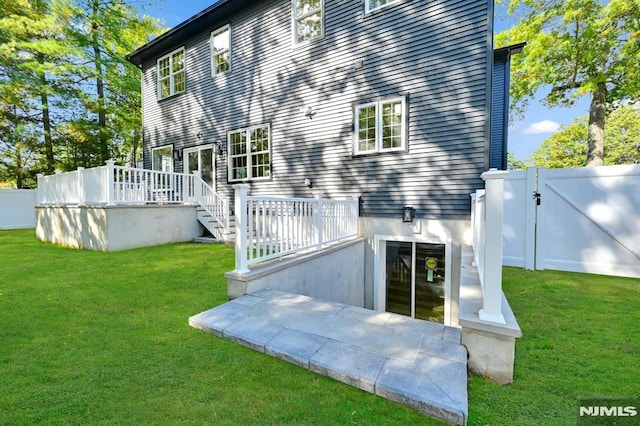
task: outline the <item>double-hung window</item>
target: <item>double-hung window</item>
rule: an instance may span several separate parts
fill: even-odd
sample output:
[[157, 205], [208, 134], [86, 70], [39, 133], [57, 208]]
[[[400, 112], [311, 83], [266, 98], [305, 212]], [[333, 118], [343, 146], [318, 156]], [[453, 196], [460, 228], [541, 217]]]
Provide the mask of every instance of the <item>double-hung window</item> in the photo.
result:
[[228, 132], [228, 181], [236, 181], [267, 179], [271, 177], [270, 146], [270, 127], [269, 124], [239, 129]]
[[365, 12], [369, 12], [377, 10], [385, 7], [392, 4], [399, 2], [401, 0], [365, 0]]
[[356, 106], [354, 120], [355, 124], [354, 145], [354, 154], [364, 154], [378, 152], [406, 150], [406, 103], [404, 98], [396, 98], [394, 99], [384, 100]]
[[323, 7], [324, 0], [292, 0], [293, 4], [294, 34], [295, 43], [302, 43], [323, 36]]
[[231, 67], [230, 30], [230, 26], [228, 25], [210, 33], [211, 35], [210, 41], [211, 47], [212, 75], [215, 76], [229, 71]]
[[181, 93], [185, 91], [185, 53], [184, 48], [180, 48], [162, 57], [157, 60], [158, 99], [163, 99]]

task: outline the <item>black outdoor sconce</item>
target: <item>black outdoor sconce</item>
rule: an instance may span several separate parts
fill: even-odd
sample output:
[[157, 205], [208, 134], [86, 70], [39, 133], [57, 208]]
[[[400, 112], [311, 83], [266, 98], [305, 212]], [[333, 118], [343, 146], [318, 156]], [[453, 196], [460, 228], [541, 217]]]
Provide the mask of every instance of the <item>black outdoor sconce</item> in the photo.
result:
[[173, 159], [176, 161], [181, 161], [183, 157], [182, 154], [182, 150], [174, 150], [173, 153]]
[[414, 208], [409, 206], [405, 206], [404, 208], [403, 206], [403, 223], [412, 223], [415, 217], [415, 210]]
[[216, 141], [214, 142], [215, 150], [216, 154], [219, 156], [223, 156], [225, 153], [226, 148], [225, 144], [220, 141]]

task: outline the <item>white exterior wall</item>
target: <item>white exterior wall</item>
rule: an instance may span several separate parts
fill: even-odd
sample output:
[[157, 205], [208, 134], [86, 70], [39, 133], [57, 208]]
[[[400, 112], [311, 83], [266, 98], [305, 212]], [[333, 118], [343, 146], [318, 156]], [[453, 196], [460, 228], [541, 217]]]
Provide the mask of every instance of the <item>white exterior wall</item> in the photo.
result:
[[6, 190], [0, 190], [0, 229], [14, 229], [33, 228], [36, 226], [35, 207], [35, 190], [27, 189], [8, 189]]
[[196, 208], [192, 206], [164, 206], [128, 206], [104, 207], [40, 206], [36, 208], [37, 220], [36, 235], [40, 240], [73, 248], [107, 251], [115, 251], [138, 247], [159, 245], [177, 242], [187, 242], [202, 234], [202, 229], [196, 218]]

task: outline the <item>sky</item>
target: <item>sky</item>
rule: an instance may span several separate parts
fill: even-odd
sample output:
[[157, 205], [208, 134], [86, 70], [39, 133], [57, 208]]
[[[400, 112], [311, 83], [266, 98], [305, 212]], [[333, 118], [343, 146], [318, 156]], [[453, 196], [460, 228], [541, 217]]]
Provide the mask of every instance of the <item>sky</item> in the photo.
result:
[[[541, 143], [561, 126], [570, 124], [576, 117], [588, 114], [589, 102], [588, 96], [578, 100], [572, 108], [555, 108], [551, 109], [542, 104], [539, 99], [545, 94], [540, 90], [538, 99], [531, 101], [522, 119], [514, 118], [509, 127], [509, 146], [508, 151], [514, 154], [516, 158], [522, 161], [527, 160], [533, 151], [539, 147]], [[213, 4], [214, 0], [159, 0], [156, 5], [146, 8], [143, 13], [163, 20], [165, 26], [171, 28], [188, 19]], [[495, 29], [497, 33], [513, 25], [506, 13], [503, 5], [497, 7], [496, 12]], [[134, 0], [129, 2], [136, 7], [139, 1]]]

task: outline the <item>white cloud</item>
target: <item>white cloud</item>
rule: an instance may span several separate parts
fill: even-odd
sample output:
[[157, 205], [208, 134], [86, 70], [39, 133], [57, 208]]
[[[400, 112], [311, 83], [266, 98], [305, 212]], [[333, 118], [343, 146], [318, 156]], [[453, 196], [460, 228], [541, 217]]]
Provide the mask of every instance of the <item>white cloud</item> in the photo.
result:
[[523, 134], [550, 134], [558, 130], [560, 126], [560, 124], [554, 121], [550, 120], [544, 120], [532, 124], [523, 130]]

